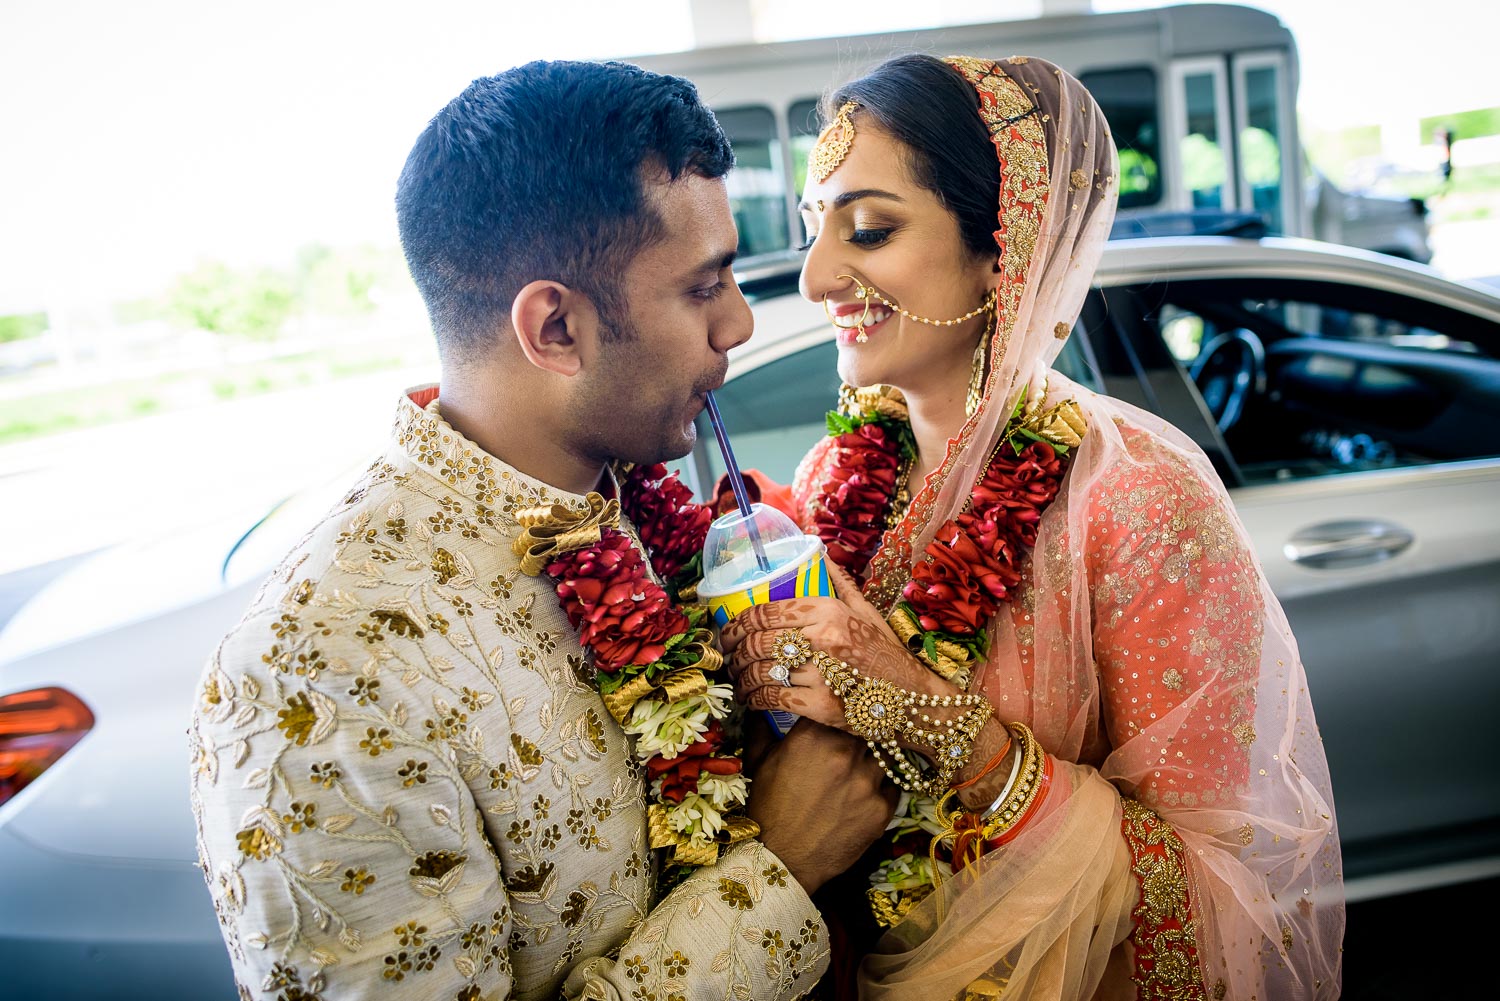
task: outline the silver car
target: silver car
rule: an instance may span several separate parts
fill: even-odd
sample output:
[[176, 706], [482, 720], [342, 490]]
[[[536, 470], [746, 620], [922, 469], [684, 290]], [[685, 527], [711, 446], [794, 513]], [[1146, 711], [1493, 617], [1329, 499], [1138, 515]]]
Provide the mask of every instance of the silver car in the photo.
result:
[[[1200, 442], [1223, 475], [1301, 646], [1332, 773], [1351, 901], [1500, 875], [1500, 787], [1490, 750], [1500, 685], [1500, 540], [1494, 516], [1500, 485], [1500, 296], [1388, 258], [1314, 243], [1188, 238], [1111, 243], [1077, 329], [1058, 364], [1075, 380], [1159, 413]], [[256, 525], [236, 524], [110, 551], [57, 580], [22, 609], [0, 636], [0, 979], [13, 996], [231, 998], [236, 994], [215, 916], [196, 863], [184, 734], [202, 664], [247, 605], [258, 582], [354, 477], [351, 471], [300, 493]], [[755, 306], [757, 334], [732, 358], [730, 382], [717, 394], [742, 462], [784, 481], [818, 434], [837, 387], [831, 331], [819, 307], [796, 296], [794, 273], [741, 276]], [[720, 472], [708, 433], [686, 469], [691, 482], [712, 485]]]

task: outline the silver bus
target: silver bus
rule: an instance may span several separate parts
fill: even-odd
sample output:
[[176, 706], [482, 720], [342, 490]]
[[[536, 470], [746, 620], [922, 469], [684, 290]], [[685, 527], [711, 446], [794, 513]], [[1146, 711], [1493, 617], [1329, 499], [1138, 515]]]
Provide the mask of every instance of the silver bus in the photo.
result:
[[1294, 111], [1298, 82], [1297, 48], [1292, 34], [1273, 14], [1236, 5], [1188, 5], [1141, 11], [1064, 16], [778, 43], [738, 45], [632, 58], [637, 65], [693, 79], [733, 142], [739, 164], [728, 181], [747, 263], [773, 263], [792, 255], [803, 234], [795, 206], [805, 177], [806, 161], [819, 129], [818, 96], [893, 55], [905, 53], [994, 55], [1026, 54], [1051, 60], [1078, 76], [1101, 104], [1120, 150], [1120, 235], [1172, 234], [1257, 218], [1266, 235], [1309, 236], [1422, 261], [1429, 259], [1425, 206], [1419, 201], [1343, 193], [1314, 171], [1304, 158]]

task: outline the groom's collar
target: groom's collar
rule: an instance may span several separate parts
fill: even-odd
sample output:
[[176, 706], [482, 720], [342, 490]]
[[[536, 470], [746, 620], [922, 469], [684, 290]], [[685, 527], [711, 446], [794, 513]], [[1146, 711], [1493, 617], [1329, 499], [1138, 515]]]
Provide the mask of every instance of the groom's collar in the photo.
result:
[[[393, 431], [398, 446], [412, 462], [446, 483], [454, 492], [468, 497], [483, 506], [509, 516], [521, 508], [547, 504], [562, 504], [575, 508], [586, 504], [586, 495], [564, 490], [530, 476], [485, 451], [451, 426], [441, 417], [438, 384], [430, 384], [409, 389], [400, 401]], [[597, 491], [607, 499], [619, 496], [619, 487], [612, 468], [606, 466]]]

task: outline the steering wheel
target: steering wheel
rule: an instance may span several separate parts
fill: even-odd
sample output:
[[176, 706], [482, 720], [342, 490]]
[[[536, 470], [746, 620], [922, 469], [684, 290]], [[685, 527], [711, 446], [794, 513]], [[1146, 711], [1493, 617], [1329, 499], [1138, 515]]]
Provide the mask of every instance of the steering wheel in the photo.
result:
[[1264, 346], [1258, 336], [1247, 329], [1239, 328], [1216, 335], [1202, 347], [1189, 372], [1220, 432], [1226, 432], [1237, 423], [1252, 392], [1258, 395], [1264, 391], [1266, 382]]

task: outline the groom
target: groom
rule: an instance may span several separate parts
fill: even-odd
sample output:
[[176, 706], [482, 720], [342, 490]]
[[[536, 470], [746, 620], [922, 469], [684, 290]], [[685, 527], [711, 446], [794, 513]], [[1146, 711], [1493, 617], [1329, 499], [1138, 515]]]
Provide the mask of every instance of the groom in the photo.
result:
[[[655, 894], [659, 839], [681, 837], [683, 828], [648, 824], [648, 807], [678, 763], [663, 749], [645, 774], [635, 741], [671, 744], [683, 721], [642, 724], [596, 689], [595, 667], [665, 657], [650, 633], [650, 579], [613, 589], [546, 524], [593, 512], [603, 524], [637, 479], [617, 482], [611, 462], [652, 464], [688, 453], [705, 393], [723, 383], [727, 352], [750, 336], [751, 314], [730, 273], [737, 240], [723, 179], [733, 160], [727, 140], [689, 82], [621, 64], [534, 63], [474, 83], [432, 119], [408, 157], [396, 195], [402, 244], [439, 341], [442, 382], [401, 398], [389, 449], [280, 566], [206, 668], [190, 735], [200, 856], [243, 998], [603, 998], [794, 997], [809, 991], [827, 965], [828, 933], [808, 895], [851, 863], [883, 829], [893, 807], [859, 742], [807, 724], [769, 752], [749, 790], [748, 822], [710, 842], [706, 859], [662, 900]], [[623, 548], [672, 535], [672, 503], [659, 524], [617, 522]], [[563, 612], [610, 592], [625, 625], [606, 637], [598, 616]], [[700, 803], [731, 794], [738, 777], [704, 769]], [[565, 588], [548, 576], [566, 563]]]

